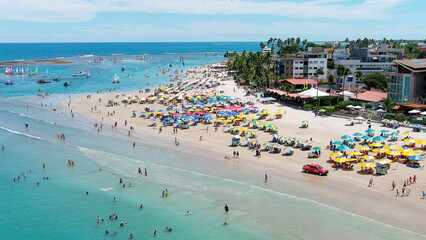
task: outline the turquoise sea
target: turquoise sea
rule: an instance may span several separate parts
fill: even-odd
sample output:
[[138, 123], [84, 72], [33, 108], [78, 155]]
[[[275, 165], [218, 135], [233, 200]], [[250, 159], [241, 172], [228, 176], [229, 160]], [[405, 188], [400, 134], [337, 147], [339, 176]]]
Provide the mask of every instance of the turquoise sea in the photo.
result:
[[[95, 132], [90, 120], [79, 117], [73, 119], [69, 115], [60, 113], [65, 110], [57, 106], [57, 102], [68, 97], [62, 86], [51, 86], [52, 96], [43, 99], [25, 85], [32, 84], [30, 80], [22, 80], [22, 85], [17, 82], [7, 94], [15, 96], [5, 98], [3, 85], [0, 101], [0, 144], [6, 147], [0, 154], [0, 180], [1, 186], [0, 239], [129, 239], [130, 232], [138, 239], [424, 239], [425, 236], [388, 225], [335, 208], [313, 200], [314, 198], [300, 186], [290, 181], [272, 181], [264, 185], [258, 173], [206, 157], [210, 155], [187, 146], [181, 146], [179, 151], [168, 140], [140, 135], [129, 138], [124, 130], [111, 131], [107, 126], [102, 134]], [[76, 93], [97, 91], [104, 88], [112, 79], [93, 76], [74, 85]], [[195, 66], [220, 59], [220, 54], [203, 59], [206, 53], [189, 54], [177, 53]], [[75, 65], [45, 66], [61, 75], [81, 69], [88, 62], [84, 61]], [[120, 90], [144, 88], [144, 82], [156, 81], [151, 78], [142, 80], [135, 76], [132, 84], [120, 86]], [[154, 59], [163, 59], [165, 63], [179, 64], [175, 55], [157, 53], [152, 55]], [[142, 176], [137, 173], [138, 167], [147, 168], [148, 176]], [[118, 70], [123, 64], [129, 70], [134, 60], [116, 66]], [[166, 187], [169, 192], [168, 198], [162, 198], [161, 193]], [[127, 53], [123, 57], [134, 58], [139, 52]], [[225, 214], [223, 208], [226, 203], [230, 206], [230, 214]], [[66, 163], [69, 158], [75, 161], [75, 166], [71, 167]], [[115, 213], [119, 216], [116, 221], [107, 218]], [[63, 134], [67, 137], [65, 141], [58, 139], [57, 134]], [[103, 74], [108, 63], [98, 66]], [[106, 220], [97, 226], [97, 216]], [[166, 226], [173, 227], [172, 233], [165, 231]], [[125, 189], [119, 182], [120, 177], [124, 179]], [[294, 179], [300, 177], [300, 173], [294, 173]], [[121, 221], [129, 225], [119, 227]], [[132, 141], [136, 141], [136, 148], [132, 147]], [[26, 179], [14, 181], [19, 176]], [[153, 64], [153, 68], [158, 67], [158, 62]], [[56, 56], [45, 53], [49, 58]], [[144, 203], [144, 210], [138, 207]], [[185, 215], [187, 211], [191, 212], [190, 216]], [[48, 106], [41, 106], [41, 101]]]

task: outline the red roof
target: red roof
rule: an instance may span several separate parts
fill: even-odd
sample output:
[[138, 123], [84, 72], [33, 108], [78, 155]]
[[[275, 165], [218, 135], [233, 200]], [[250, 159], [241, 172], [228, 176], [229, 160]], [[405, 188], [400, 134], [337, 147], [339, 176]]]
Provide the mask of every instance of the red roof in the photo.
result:
[[282, 81], [285, 82], [289, 83], [293, 85], [297, 85], [310, 84], [317, 84], [317, 81], [312, 79], [295, 78], [289, 78], [291, 79], [286, 79]]
[[409, 109], [426, 109], [426, 105], [420, 104], [403, 104], [399, 106], [401, 106], [401, 107]]
[[354, 100], [357, 99], [362, 101], [373, 102], [379, 102], [385, 98], [387, 98], [387, 93], [383, 92], [373, 91], [365, 91], [367, 92], [360, 93], [356, 96], [349, 98]]

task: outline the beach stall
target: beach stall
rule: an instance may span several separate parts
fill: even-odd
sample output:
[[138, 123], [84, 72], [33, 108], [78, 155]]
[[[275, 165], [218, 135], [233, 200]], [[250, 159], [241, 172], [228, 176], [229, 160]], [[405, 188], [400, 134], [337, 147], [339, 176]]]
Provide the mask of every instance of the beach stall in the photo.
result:
[[383, 161], [378, 161], [376, 164], [375, 170], [376, 168], [376, 174], [380, 175], [384, 175], [387, 174], [387, 171], [390, 167], [390, 163], [388, 161], [382, 160]]
[[302, 124], [301, 128], [308, 128], [309, 124], [309, 121], [304, 120], [303, 122], [302, 120]]
[[235, 136], [233, 136], [232, 141], [232, 146], [237, 146], [241, 144], [241, 140], [240, 142], [241, 137], [237, 135]]

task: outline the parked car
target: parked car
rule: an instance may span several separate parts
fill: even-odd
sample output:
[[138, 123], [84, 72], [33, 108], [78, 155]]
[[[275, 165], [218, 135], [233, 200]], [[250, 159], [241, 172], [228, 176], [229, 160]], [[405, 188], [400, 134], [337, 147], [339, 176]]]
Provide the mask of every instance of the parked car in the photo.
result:
[[327, 175], [329, 171], [321, 166], [322, 165], [316, 164], [305, 164], [303, 167], [303, 171], [307, 173], [314, 173], [320, 175], [320, 176]]

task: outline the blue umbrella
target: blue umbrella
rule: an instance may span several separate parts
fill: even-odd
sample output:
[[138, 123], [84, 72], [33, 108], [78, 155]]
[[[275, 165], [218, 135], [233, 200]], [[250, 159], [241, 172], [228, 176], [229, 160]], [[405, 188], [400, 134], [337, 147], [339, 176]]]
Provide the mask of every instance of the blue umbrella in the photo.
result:
[[424, 160], [424, 157], [417, 155], [412, 155], [414, 156], [410, 156], [409, 159], [412, 160], [420, 160], [420, 161]]
[[372, 138], [366, 135], [364, 135], [364, 136], [360, 138], [367, 140], [368, 140]]
[[373, 141], [384, 141], [387, 139], [385, 137], [381, 136], [377, 136], [373, 138]]
[[339, 141], [336, 141], [331, 144], [338, 145], [344, 144], [343, 143]]
[[387, 130], [382, 130], [379, 132], [385, 133], [389, 133], [391, 131]]
[[178, 120], [174, 123], [179, 124], [184, 123], [180, 120]]
[[362, 136], [362, 134], [360, 133], [356, 133], [352, 135], [358, 137]]
[[346, 145], [342, 145], [336, 148], [339, 150], [347, 150], [352, 149], [348, 146]]
[[375, 132], [375, 130], [371, 129], [369, 129], [364, 132], [370, 133]]
[[346, 140], [352, 138], [350, 136], [346, 135], [345, 135], [340, 138]]
[[204, 119], [208, 120], [214, 120], [214, 118], [210, 117], [208, 117]]
[[199, 120], [197, 119], [193, 119], [190, 121], [195, 122], [199, 122]]
[[191, 117], [190, 116], [186, 116], [186, 115], [182, 117], [185, 119], [191, 119]]
[[174, 119], [167, 117], [169, 118], [165, 118], [164, 121], [173, 121]]
[[152, 119], [149, 121], [156, 121], [156, 119]]
[[195, 114], [194, 118], [204, 118], [202, 116], [196, 115]]

